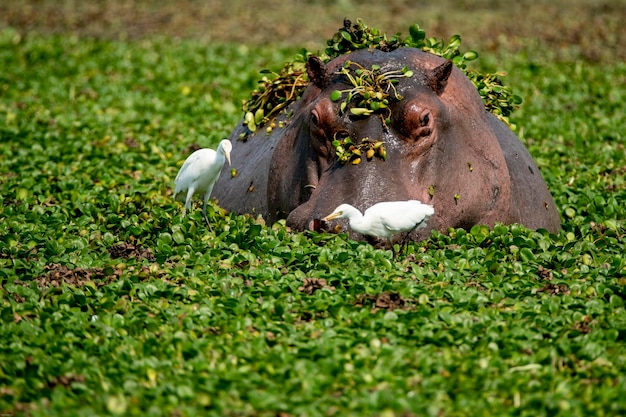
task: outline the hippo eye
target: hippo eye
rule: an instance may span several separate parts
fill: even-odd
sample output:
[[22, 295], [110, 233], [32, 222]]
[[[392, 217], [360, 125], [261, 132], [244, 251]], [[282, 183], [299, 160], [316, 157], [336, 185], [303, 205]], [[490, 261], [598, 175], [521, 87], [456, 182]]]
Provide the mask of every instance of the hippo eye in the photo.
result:
[[431, 113], [429, 109], [423, 109], [419, 114], [419, 121], [420, 125], [424, 127], [429, 125], [431, 117]]
[[311, 114], [311, 124], [315, 126], [317, 126], [319, 123], [319, 118], [316, 111], [313, 111]]

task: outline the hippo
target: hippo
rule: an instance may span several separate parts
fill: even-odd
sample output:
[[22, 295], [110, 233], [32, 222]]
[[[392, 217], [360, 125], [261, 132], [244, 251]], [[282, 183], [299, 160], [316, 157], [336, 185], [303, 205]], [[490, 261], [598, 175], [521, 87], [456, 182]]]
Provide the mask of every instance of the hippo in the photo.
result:
[[[530, 229], [542, 228], [555, 233], [560, 229], [560, 218], [553, 199], [537, 166], [526, 148], [506, 124], [486, 110], [479, 94], [470, 80], [451, 61], [415, 48], [401, 47], [390, 51], [363, 49], [342, 55], [326, 63], [312, 55], [305, 65], [310, 82], [300, 99], [292, 103], [279, 115], [271, 132], [261, 129], [251, 134], [242, 120], [228, 138], [233, 142], [232, 159], [238, 174], [222, 173], [212, 194], [227, 211], [263, 216], [269, 224], [284, 218], [288, 226], [296, 230], [348, 230], [344, 219], [327, 224], [321, 220], [342, 203], [348, 203], [362, 211], [380, 201], [417, 200], [434, 206], [435, 213], [424, 227], [412, 232], [410, 238], [416, 241], [428, 238], [434, 229], [446, 233], [449, 228], [470, 228], [475, 225], [521, 224]], [[376, 68], [379, 74], [404, 73], [393, 84], [384, 111], [361, 113], [350, 110], [359, 106], [356, 100], [337, 99], [337, 92], [346, 92], [355, 86], [345, 74], [358, 68]], [[358, 160], [339, 162], [337, 142], [347, 139], [356, 144], [368, 142], [384, 146], [383, 157], [373, 156], [371, 151]], [[352, 239], [367, 240], [365, 236], [350, 231]]]

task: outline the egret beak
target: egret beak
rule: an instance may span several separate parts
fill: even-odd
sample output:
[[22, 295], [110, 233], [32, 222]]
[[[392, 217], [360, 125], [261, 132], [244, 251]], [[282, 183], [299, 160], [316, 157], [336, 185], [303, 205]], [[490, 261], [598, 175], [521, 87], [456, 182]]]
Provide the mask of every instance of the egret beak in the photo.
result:
[[343, 213], [342, 211], [336, 211], [338, 212], [334, 212], [323, 218], [322, 220], [327, 222], [328, 221], [336, 219], [340, 217]]
[[229, 166], [232, 166], [231, 162], [230, 153], [231, 152], [225, 152], [225, 156], [228, 162]]

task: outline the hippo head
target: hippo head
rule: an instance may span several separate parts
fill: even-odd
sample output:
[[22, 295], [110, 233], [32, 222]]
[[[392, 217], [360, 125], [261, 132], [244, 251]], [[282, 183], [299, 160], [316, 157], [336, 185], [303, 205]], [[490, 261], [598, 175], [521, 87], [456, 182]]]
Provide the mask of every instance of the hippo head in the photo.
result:
[[[525, 148], [507, 126], [485, 110], [481, 97], [467, 77], [448, 60], [413, 48], [399, 48], [389, 52], [374, 49], [360, 50], [339, 57], [326, 64], [316, 57], [308, 59], [307, 68], [310, 83], [303, 95], [283, 118], [286, 127], [268, 138], [252, 137], [242, 146], [242, 156], [252, 162], [243, 169], [242, 185], [255, 182], [262, 187], [254, 198], [250, 192], [242, 194], [225, 184], [217, 196], [228, 210], [266, 214], [270, 221], [287, 218], [287, 225], [298, 230], [345, 227], [346, 223], [324, 224], [321, 220], [342, 203], [348, 203], [363, 211], [377, 202], [415, 199], [433, 205], [435, 210], [426, 227], [413, 232], [412, 239], [424, 239], [433, 229], [444, 231], [451, 227], [468, 228], [476, 224], [521, 223], [531, 228], [543, 227], [556, 232], [561, 224], [554, 202], [534, 162]], [[339, 160], [337, 144], [350, 142], [356, 146], [371, 144], [383, 148], [384, 152], [367, 153], [359, 159]], [[383, 107], [363, 110], [366, 97], [361, 86], [367, 75], [379, 80], [393, 78], [393, 82], [382, 82], [374, 89]], [[237, 164], [236, 148], [233, 152], [233, 163]], [[246, 171], [256, 173], [245, 177]], [[353, 238], [364, 238], [353, 233]]]

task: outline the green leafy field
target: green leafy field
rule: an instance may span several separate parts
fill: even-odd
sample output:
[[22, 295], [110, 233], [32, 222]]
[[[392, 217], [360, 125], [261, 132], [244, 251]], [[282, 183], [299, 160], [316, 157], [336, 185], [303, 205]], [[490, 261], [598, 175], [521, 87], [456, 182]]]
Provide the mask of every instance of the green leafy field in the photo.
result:
[[175, 173], [194, 146], [215, 146], [242, 118], [241, 102], [256, 85], [261, 67], [277, 69], [294, 54], [295, 49], [155, 38], [109, 41], [65, 35], [22, 35], [5, 28], [0, 37], [0, 414], [44, 416], [126, 415], [131, 416], [553, 416], [626, 415], [626, 206], [626, 64], [618, 60], [603, 64], [557, 59], [549, 51], [482, 54], [476, 65], [488, 71], [508, 70], [506, 81], [525, 102], [510, 118], [541, 169], [562, 214], [564, 228], [558, 236], [513, 225], [450, 231], [409, 247], [412, 254], [396, 263], [388, 252], [340, 235], [289, 232], [283, 224], [267, 225], [255, 218], [227, 214], [214, 204], [209, 212], [215, 234], [208, 232], [198, 209], [185, 219], [171, 195]]

